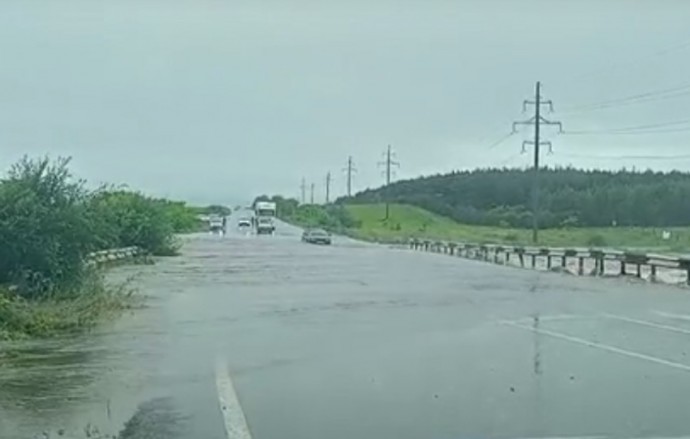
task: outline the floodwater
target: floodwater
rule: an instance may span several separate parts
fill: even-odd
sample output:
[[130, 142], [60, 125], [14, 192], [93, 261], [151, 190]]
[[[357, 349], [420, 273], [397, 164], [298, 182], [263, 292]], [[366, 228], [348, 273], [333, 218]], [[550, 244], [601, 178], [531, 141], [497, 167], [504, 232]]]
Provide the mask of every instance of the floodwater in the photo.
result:
[[0, 344], [0, 438], [79, 437], [120, 434], [120, 438], [226, 438], [226, 421], [220, 411], [217, 367], [220, 361], [230, 377], [254, 439], [316, 438], [413, 438], [601, 436], [608, 437], [673, 437], [690, 435], [687, 401], [690, 390], [690, 303], [686, 291], [675, 287], [534, 271], [435, 254], [365, 244], [338, 237], [332, 247], [301, 244], [298, 230], [281, 223], [276, 236], [252, 236], [233, 231], [226, 236], [190, 235], [181, 257], [161, 259], [155, 266], [121, 266], [110, 273], [113, 282], [133, 277], [147, 304], [92, 332], [73, 338]]

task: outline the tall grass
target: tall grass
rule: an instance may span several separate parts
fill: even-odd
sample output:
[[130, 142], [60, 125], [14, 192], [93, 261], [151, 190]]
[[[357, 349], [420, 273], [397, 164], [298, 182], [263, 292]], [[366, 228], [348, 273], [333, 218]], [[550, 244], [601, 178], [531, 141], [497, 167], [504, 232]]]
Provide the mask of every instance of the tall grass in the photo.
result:
[[106, 319], [118, 315], [122, 311], [136, 306], [138, 299], [133, 288], [126, 283], [112, 286], [105, 283], [101, 272], [91, 271], [85, 277], [84, 281], [78, 290], [38, 298], [28, 299], [5, 289], [0, 291], [0, 340], [51, 336], [59, 333], [72, 332], [90, 328]]

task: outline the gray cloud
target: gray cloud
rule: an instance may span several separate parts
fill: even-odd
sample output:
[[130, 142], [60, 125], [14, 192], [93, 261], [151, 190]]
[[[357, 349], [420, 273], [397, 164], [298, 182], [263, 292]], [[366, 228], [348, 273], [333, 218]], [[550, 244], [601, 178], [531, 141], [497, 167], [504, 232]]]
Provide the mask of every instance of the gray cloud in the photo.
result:
[[[336, 193], [344, 191], [344, 178], [340, 171], [351, 154], [360, 168], [355, 188], [378, 185], [381, 180], [376, 164], [387, 144], [393, 145], [402, 164], [398, 178], [459, 168], [527, 164], [530, 158], [519, 154], [522, 133], [487, 152], [486, 147], [510, 130], [511, 121], [527, 116], [520, 113], [522, 99], [529, 98], [537, 78], [544, 82], [544, 93], [556, 103], [556, 110], [686, 83], [689, 47], [682, 47], [690, 17], [690, 5], [680, 1], [468, 1], [240, 2], [194, 1], [139, 2], [6, 0], [0, 4], [0, 53], [4, 53], [0, 77], [0, 140], [5, 162], [13, 161], [23, 154], [73, 155], [76, 172], [92, 181], [123, 182], [150, 192], [202, 202], [243, 200], [261, 192], [296, 195], [302, 175], [321, 188], [327, 171], [334, 173]], [[682, 154], [689, 132], [632, 136], [553, 137], [555, 153], [545, 157], [546, 164], [611, 167], [627, 166], [690, 169], [690, 161], [596, 160], [582, 155]], [[570, 130], [592, 130], [682, 119], [689, 97], [580, 113], [553, 113]]]

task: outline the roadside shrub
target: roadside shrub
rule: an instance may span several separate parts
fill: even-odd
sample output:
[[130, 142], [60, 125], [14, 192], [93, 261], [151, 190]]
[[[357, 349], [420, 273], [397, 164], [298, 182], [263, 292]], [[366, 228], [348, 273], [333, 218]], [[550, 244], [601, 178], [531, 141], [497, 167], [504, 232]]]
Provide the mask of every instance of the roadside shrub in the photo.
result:
[[83, 260], [85, 255], [99, 247], [85, 206], [88, 194], [81, 181], [74, 181], [67, 167], [69, 159], [60, 159], [53, 163], [46, 158], [34, 161], [24, 158], [11, 168], [6, 179], [0, 183], [0, 283], [11, 283], [19, 286], [18, 292], [28, 298], [53, 292], [59, 289], [68, 289], [78, 285], [83, 275]]
[[165, 208], [169, 207], [163, 202], [147, 197], [139, 192], [119, 191], [102, 191], [93, 195], [89, 203], [90, 214], [94, 222], [98, 223], [98, 228], [101, 244], [108, 247], [117, 247], [138, 246], [155, 255], [172, 255], [176, 253], [178, 246], [173, 237], [175, 230], [174, 222], [171, 218], [176, 215]]
[[598, 234], [592, 234], [594, 235], [590, 235], [587, 239], [587, 245], [593, 247], [606, 247], [607, 243], [605, 239], [602, 235]]
[[200, 222], [194, 209], [189, 207], [183, 202], [160, 199], [155, 201], [160, 203], [162, 208], [168, 220], [171, 224], [173, 232], [178, 233], [185, 233], [195, 231], [200, 229]]
[[503, 239], [507, 242], [514, 242], [518, 241], [519, 238], [517, 234], [515, 233], [508, 233], [504, 235]]
[[54, 161], [44, 158], [33, 160], [25, 157], [10, 169], [6, 177], [0, 181], [0, 285], [15, 285], [14, 292], [23, 298], [54, 297], [67, 291], [74, 291], [83, 286], [85, 277], [84, 259], [90, 252], [103, 249], [131, 246], [139, 246], [154, 255], [174, 255], [179, 247], [173, 233], [191, 231], [199, 226], [195, 211], [184, 203], [152, 198], [136, 192], [103, 188], [93, 191], [86, 190], [84, 181], [74, 179], [68, 169], [69, 159], [61, 158]]

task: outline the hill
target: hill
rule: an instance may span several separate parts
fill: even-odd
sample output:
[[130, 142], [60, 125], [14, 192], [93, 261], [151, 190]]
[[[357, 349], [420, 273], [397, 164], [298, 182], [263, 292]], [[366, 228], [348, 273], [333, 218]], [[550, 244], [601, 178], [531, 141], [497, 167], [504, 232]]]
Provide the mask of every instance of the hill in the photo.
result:
[[[396, 204], [390, 205], [390, 217], [388, 221], [382, 221], [384, 214], [384, 204], [344, 205], [351, 222], [356, 226], [346, 229], [347, 234], [360, 239], [383, 242], [413, 237], [444, 240], [452, 240], [477, 243], [531, 244], [531, 232], [527, 229], [461, 224], [449, 218], [438, 215], [415, 206]], [[662, 239], [662, 229], [654, 228], [628, 227], [569, 228], [547, 229], [540, 231], [540, 245], [556, 247], [599, 247], [606, 246], [631, 249], [662, 249], [668, 251], [684, 251], [690, 248], [690, 229], [680, 227], [664, 229], [672, 232], [669, 240]]]
[[[540, 225], [545, 228], [568, 227], [642, 226], [660, 227], [690, 225], [690, 174], [678, 172], [665, 173], [648, 171], [644, 172], [587, 170], [569, 168], [545, 169], [540, 170]], [[377, 203], [384, 201], [417, 206], [466, 224], [525, 228], [531, 226], [531, 192], [533, 177], [531, 170], [513, 169], [485, 169], [430, 176], [397, 182], [385, 187], [363, 191], [350, 198], [339, 199], [339, 202], [352, 204]]]

